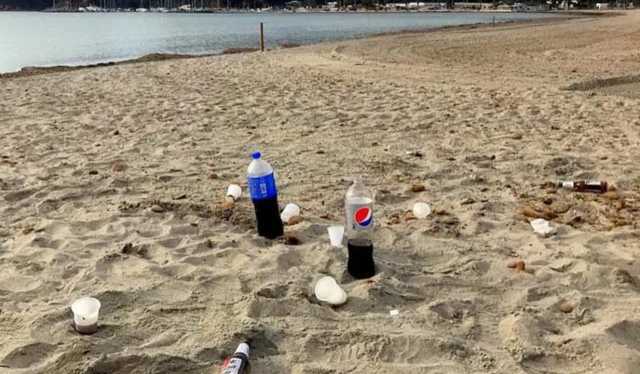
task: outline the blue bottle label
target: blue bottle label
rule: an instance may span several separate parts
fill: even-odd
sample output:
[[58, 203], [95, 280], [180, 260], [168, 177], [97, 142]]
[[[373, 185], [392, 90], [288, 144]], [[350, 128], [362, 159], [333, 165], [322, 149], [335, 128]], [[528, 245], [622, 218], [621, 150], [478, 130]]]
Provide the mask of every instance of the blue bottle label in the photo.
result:
[[260, 177], [248, 177], [248, 185], [252, 201], [253, 200], [261, 200], [273, 198], [277, 197], [277, 191], [273, 173]]

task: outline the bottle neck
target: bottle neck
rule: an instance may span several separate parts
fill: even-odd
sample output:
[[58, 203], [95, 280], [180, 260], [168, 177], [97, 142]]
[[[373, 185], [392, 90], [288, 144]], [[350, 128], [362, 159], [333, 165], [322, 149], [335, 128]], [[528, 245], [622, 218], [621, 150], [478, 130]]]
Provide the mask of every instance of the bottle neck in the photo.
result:
[[246, 343], [241, 343], [237, 348], [235, 352], [235, 354], [242, 354], [248, 358], [249, 356], [250, 350], [250, 346]]

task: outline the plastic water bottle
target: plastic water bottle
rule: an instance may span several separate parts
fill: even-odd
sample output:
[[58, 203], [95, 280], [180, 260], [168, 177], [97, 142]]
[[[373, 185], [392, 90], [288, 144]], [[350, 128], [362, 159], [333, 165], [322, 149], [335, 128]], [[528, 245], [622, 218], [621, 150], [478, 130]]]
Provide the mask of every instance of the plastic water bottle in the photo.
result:
[[257, 224], [258, 234], [269, 239], [273, 239], [283, 235], [283, 225], [280, 214], [277, 197], [277, 191], [273, 169], [270, 164], [263, 160], [260, 152], [255, 152], [251, 155], [253, 159], [248, 168], [248, 183], [250, 194], [255, 210]]
[[241, 343], [236, 350], [234, 354], [223, 367], [222, 374], [246, 374], [247, 367], [249, 363], [249, 356], [250, 348], [247, 343]]
[[373, 258], [373, 249], [372, 236], [374, 225], [373, 209], [374, 199], [373, 193], [364, 185], [360, 179], [356, 179], [347, 191], [345, 198], [345, 202], [348, 257], [348, 261], [347, 270], [353, 277], [361, 279], [370, 277], [375, 275], [375, 264]]

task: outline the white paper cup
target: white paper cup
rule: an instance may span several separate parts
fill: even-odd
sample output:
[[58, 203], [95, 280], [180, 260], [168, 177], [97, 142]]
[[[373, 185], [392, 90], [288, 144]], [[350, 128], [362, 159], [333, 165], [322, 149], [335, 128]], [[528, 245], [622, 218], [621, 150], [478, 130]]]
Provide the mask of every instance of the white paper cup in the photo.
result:
[[281, 214], [281, 220], [286, 223], [288, 223], [290, 219], [296, 216], [300, 216], [300, 208], [296, 204], [290, 203], [285, 206], [285, 207]]
[[330, 226], [328, 227], [328, 231], [330, 242], [333, 247], [342, 247], [342, 242], [344, 234], [344, 226], [339, 226], [335, 225], [337, 226]]
[[549, 222], [543, 219], [535, 219], [530, 222], [530, 224], [533, 229], [537, 234], [541, 236], [546, 237], [550, 236], [556, 233], [556, 228], [551, 226]]
[[348, 300], [348, 296], [344, 290], [338, 284], [333, 277], [326, 276], [318, 280], [314, 288], [314, 293], [317, 299], [324, 302], [328, 303], [332, 305], [340, 305], [344, 304]]
[[97, 326], [101, 304], [99, 300], [91, 297], [83, 297], [73, 302], [71, 308], [74, 315], [74, 326], [77, 331], [84, 334], [91, 334], [97, 331]]
[[227, 196], [228, 196], [232, 197], [234, 201], [235, 200], [239, 199], [242, 193], [242, 190], [240, 186], [235, 184], [232, 184], [228, 186], [226, 197]]
[[432, 210], [428, 203], [419, 202], [414, 204], [412, 211], [415, 217], [419, 219], [423, 219], [430, 215]]

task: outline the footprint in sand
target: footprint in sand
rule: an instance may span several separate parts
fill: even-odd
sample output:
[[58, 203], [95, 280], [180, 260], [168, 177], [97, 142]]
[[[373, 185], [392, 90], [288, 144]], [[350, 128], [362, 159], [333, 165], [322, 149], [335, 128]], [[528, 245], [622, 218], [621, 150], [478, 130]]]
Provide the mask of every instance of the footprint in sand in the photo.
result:
[[104, 355], [99, 359], [91, 364], [85, 372], [90, 373], [127, 374], [132, 373], [131, 368], [153, 368], [153, 372], [162, 373], [190, 373], [203, 372], [211, 366], [208, 362], [202, 363], [198, 363], [183, 357], [164, 354], [148, 354], [143, 355]]
[[22, 346], [17, 347], [5, 356], [0, 363], [0, 367], [5, 367], [15, 369], [24, 369], [33, 366], [42, 362], [56, 350], [56, 345], [38, 342], [36, 343], [32, 343]]
[[0, 290], [17, 293], [20, 292], [27, 292], [32, 291], [38, 288], [42, 285], [42, 281], [32, 277], [23, 276], [11, 273], [4, 273], [0, 275]]
[[35, 189], [23, 189], [25, 190], [20, 190], [8, 193], [4, 196], [4, 199], [8, 202], [13, 203], [26, 199], [38, 191]]
[[640, 352], [640, 321], [634, 320], [623, 320], [606, 329], [606, 333], [612, 337], [617, 343], [625, 346], [633, 350]]

